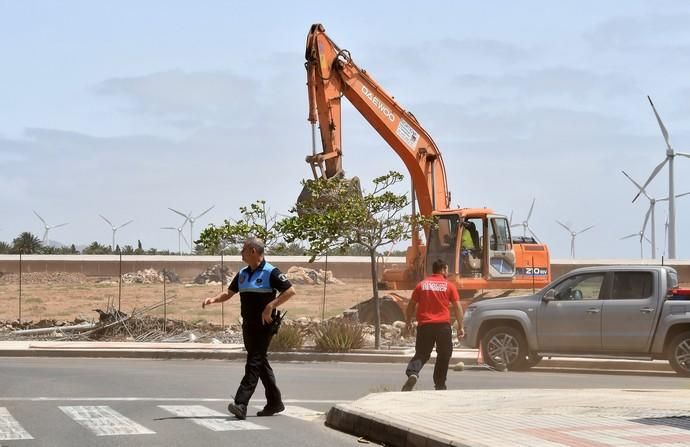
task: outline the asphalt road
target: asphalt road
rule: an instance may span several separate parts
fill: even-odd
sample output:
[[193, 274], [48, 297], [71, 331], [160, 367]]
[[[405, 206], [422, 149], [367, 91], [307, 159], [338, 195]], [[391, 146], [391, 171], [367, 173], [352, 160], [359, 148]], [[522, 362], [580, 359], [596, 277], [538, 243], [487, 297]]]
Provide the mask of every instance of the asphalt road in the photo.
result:
[[[63, 446], [125, 445], [140, 446], [236, 445], [309, 446], [358, 446], [358, 439], [324, 427], [322, 414], [335, 403], [355, 400], [372, 392], [399, 390], [404, 378], [404, 364], [325, 363], [273, 363], [288, 409], [284, 415], [267, 418], [252, 417], [257, 408], [253, 408], [246, 422], [238, 422], [226, 413], [226, 406], [243, 373], [243, 363], [207, 360], [148, 360], [0, 358], [0, 445]], [[668, 373], [604, 374], [584, 371], [570, 372], [537, 369], [526, 373], [498, 372], [483, 370], [449, 371], [448, 387], [452, 389], [554, 388], [682, 389], [687, 387], [687, 380]], [[418, 389], [432, 389], [431, 368], [427, 365], [418, 384]], [[251, 404], [260, 408], [264, 405], [263, 389], [260, 385]]]

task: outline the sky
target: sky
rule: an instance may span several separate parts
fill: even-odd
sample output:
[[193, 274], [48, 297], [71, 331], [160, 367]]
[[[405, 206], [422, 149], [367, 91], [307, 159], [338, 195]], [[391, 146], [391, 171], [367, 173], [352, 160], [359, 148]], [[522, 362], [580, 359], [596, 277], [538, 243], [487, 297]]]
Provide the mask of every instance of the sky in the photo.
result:
[[[118, 231], [116, 244], [177, 250], [177, 233], [160, 227], [180, 225], [184, 219], [167, 208], [196, 214], [215, 206], [194, 225], [195, 237], [205, 225], [239, 217], [238, 207], [265, 199], [271, 213], [286, 215], [311, 172], [303, 157], [311, 153], [304, 56], [306, 34], [313, 23], [323, 23], [328, 35], [423, 125], [442, 152], [454, 205], [491, 208], [520, 224], [536, 200], [529, 225], [557, 260], [570, 258], [570, 235], [556, 220], [576, 230], [595, 225], [576, 238], [576, 258], [639, 259], [639, 238], [619, 239], [640, 231], [649, 203], [644, 197], [631, 204], [637, 190], [621, 173], [623, 169], [641, 184], [665, 157], [665, 143], [646, 97], [651, 95], [676, 151], [690, 153], [690, 3], [669, 0], [472, 2], [419, 1], [282, 2], [188, 1], [0, 1], [0, 239], [9, 242], [24, 230], [42, 237], [43, 227], [33, 209], [50, 224], [70, 223], [50, 231], [49, 240], [87, 245], [93, 241], [109, 245], [113, 234], [99, 213], [118, 225], [133, 218], [134, 222]], [[348, 175], [359, 176], [366, 190], [372, 179], [391, 170], [406, 173], [403, 163], [354, 108], [343, 99], [343, 165]], [[690, 194], [676, 201], [677, 258], [690, 259]], [[690, 158], [675, 157], [676, 194], [690, 191]], [[657, 257], [662, 255], [667, 207], [664, 201], [656, 206]], [[665, 167], [647, 188], [653, 198], [668, 196], [668, 172]], [[651, 257], [651, 247], [645, 242], [644, 257]]]

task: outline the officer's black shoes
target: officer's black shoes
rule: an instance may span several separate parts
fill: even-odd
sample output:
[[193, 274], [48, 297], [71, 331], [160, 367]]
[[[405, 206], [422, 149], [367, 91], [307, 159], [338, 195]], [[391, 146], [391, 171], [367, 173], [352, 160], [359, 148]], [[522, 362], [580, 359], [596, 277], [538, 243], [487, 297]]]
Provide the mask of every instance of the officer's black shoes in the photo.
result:
[[401, 391], [412, 391], [414, 388], [419, 377], [415, 374], [410, 374], [407, 379], [403, 386]]
[[279, 413], [285, 410], [285, 407], [283, 403], [281, 403], [277, 405], [270, 405], [272, 406], [267, 405], [261, 410], [257, 412], [257, 416], [261, 417], [266, 416], [271, 416], [275, 414]]
[[230, 402], [228, 405], [228, 411], [232, 414], [238, 419], [242, 420], [246, 419], [247, 409], [246, 405], [242, 404], [235, 404], [234, 402]]
[[435, 386], [435, 390], [447, 390], [447, 386], [446, 385], [442, 385], [438, 386], [439, 385]]

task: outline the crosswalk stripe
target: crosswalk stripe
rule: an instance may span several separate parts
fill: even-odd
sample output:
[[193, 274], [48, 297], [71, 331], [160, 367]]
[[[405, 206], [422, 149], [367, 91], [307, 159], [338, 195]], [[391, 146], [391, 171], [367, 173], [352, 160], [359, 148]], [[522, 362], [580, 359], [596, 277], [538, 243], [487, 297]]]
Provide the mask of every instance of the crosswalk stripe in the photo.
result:
[[158, 407], [181, 418], [187, 418], [197, 424], [214, 431], [251, 430], [263, 430], [269, 428], [244, 420], [237, 420], [232, 416], [211, 409], [200, 405], [185, 405], [179, 406], [159, 405]]
[[[322, 417], [325, 413], [298, 406], [286, 405], [283, 412], [278, 413], [278, 415], [283, 415], [307, 421], [313, 421]], [[258, 409], [262, 409], [262, 406], [253, 406]]]
[[67, 415], [81, 425], [89, 429], [97, 436], [129, 435], [144, 434], [155, 434], [155, 432], [133, 421], [107, 406], [60, 406], [59, 408]]
[[30, 439], [34, 439], [12, 416], [5, 407], [0, 407], [0, 441]]

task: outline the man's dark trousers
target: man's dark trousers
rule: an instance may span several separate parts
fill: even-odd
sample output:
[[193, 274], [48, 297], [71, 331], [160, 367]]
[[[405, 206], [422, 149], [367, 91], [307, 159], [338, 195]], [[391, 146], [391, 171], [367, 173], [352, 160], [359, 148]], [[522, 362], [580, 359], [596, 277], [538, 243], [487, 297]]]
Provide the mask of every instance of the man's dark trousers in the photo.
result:
[[247, 352], [247, 358], [245, 368], [245, 374], [240, 384], [235, 397], [235, 403], [247, 405], [260, 379], [265, 389], [265, 394], [268, 406], [277, 406], [282, 404], [282, 396], [276, 384], [274, 373], [268, 361], [267, 354], [268, 347], [273, 335], [270, 330], [270, 326], [258, 325], [244, 324], [243, 325], [243, 333], [244, 345]]
[[419, 376], [421, 370], [430, 357], [434, 344], [436, 347], [437, 355], [433, 375], [434, 384], [437, 389], [445, 389], [448, 368], [453, 349], [452, 338], [452, 331], [449, 323], [431, 323], [418, 326], [417, 331], [416, 343], [414, 356], [407, 366], [406, 373], [409, 377], [412, 374]]

